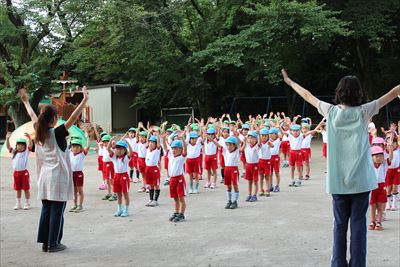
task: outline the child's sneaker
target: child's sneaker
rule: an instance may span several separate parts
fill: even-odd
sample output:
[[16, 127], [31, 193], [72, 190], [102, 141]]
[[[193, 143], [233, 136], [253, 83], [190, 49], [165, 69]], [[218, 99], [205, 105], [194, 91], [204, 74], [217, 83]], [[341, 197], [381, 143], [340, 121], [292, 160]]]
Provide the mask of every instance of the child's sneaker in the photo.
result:
[[225, 207], [225, 209], [230, 209], [230, 207], [232, 203], [231, 201], [228, 201]]
[[269, 189], [269, 190], [271, 193], [274, 189], [273, 185], [271, 185]]
[[194, 192], [193, 188], [189, 188], [188, 194], [189, 193], [190, 194], [194, 194]]
[[263, 194], [267, 197], [270, 197], [270, 192], [265, 192], [265, 194]]
[[77, 206], [73, 206], [69, 211], [70, 212], [74, 212], [76, 210]]
[[280, 188], [277, 184], [273, 190], [273, 192], [276, 192], [274, 193], [279, 192], [280, 192]]
[[375, 228], [376, 223], [375, 222], [371, 222], [368, 227], [368, 230], [374, 230]]
[[145, 205], [146, 207], [150, 207], [150, 205], [152, 202], [152, 200], [149, 200]]
[[294, 186], [297, 187], [301, 186], [301, 180], [299, 180], [295, 182]]
[[153, 201], [155, 200], [151, 201], [149, 204], [149, 207], [156, 207], [157, 205], [157, 201]]
[[179, 214], [174, 218], [173, 222], [181, 222], [185, 220], [185, 218], [183, 214]]
[[295, 186], [295, 182], [293, 179], [291, 182], [290, 180], [289, 187]]
[[259, 194], [260, 197], [265, 195], [264, 191], [261, 191]]
[[381, 222], [376, 222], [376, 224], [374, 230], [383, 230], [383, 228]]
[[133, 183], [138, 183], [140, 180], [137, 178], [133, 178]]
[[148, 193], [150, 192], [149, 189], [150, 188], [146, 188], [145, 192]]
[[232, 204], [230, 205], [230, 209], [235, 209], [239, 206], [238, 205], [237, 201], [236, 201], [232, 202]]
[[245, 201], [248, 202], [251, 200], [252, 196], [250, 195], [247, 196]]
[[146, 188], [144, 187], [142, 187], [138, 189], [137, 192], [141, 193], [146, 191]]
[[122, 210], [118, 210], [118, 211], [114, 213], [114, 217], [118, 217], [122, 215], [123, 211]]
[[198, 194], [199, 192], [200, 191], [196, 188], [193, 189], [193, 194]]
[[99, 185], [99, 190], [106, 190], [107, 188], [107, 184], [103, 183]]
[[123, 210], [120, 216], [121, 217], [125, 217], [129, 216], [129, 213], [125, 210]]
[[216, 184], [215, 183], [211, 183], [210, 187], [211, 189], [215, 189], [216, 188]]
[[107, 194], [101, 199], [104, 200], [108, 200], [111, 196], [111, 194]]
[[114, 194], [110, 196], [108, 200], [109, 201], [116, 201], [117, 199], [117, 195]]
[[83, 209], [83, 207], [79, 205], [78, 205], [74, 211], [76, 213], [78, 213], [82, 211]]
[[224, 181], [224, 179], [223, 177], [220, 181], [220, 183], [222, 183], [223, 185]]
[[21, 204], [17, 203], [16, 204], [13, 209], [16, 210], [22, 209]]
[[169, 219], [170, 222], [172, 222], [179, 213], [173, 213]]
[[258, 196], [254, 195], [250, 198], [249, 202], [253, 202], [257, 201], [257, 197]]
[[210, 188], [211, 184], [210, 183], [206, 183], [204, 186], [204, 188]]
[[310, 178], [310, 176], [309, 175], [305, 175], [305, 180], [309, 180]]
[[169, 180], [167, 180], [164, 182], [164, 186], [169, 186]]
[[25, 203], [23, 209], [25, 210], [29, 210], [30, 208], [30, 204], [29, 203]]

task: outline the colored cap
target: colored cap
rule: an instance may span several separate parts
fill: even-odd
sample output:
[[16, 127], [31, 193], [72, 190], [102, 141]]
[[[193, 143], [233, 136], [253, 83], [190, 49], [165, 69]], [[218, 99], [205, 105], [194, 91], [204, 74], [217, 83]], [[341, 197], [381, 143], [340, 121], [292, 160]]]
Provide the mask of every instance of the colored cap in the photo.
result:
[[215, 134], [216, 132], [214, 128], [208, 128], [206, 132], [208, 134]]
[[376, 137], [374, 138], [373, 138], [371, 143], [374, 144], [384, 144], [385, 142], [386, 141], [382, 138], [380, 137]]
[[250, 126], [247, 124], [243, 124], [242, 127], [242, 129], [250, 129]]
[[247, 134], [250, 136], [254, 137], [254, 138], [258, 139], [258, 135], [256, 131], [251, 131]]
[[200, 127], [197, 125], [193, 127], [193, 131], [200, 131]]
[[221, 129], [223, 130], [227, 130], [229, 133], [230, 129], [230, 128], [226, 126], [225, 126]]
[[17, 145], [19, 143], [27, 144], [27, 143], [26, 139], [22, 138], [18, 138], [16, 141]]
[[126, 149], [128, 149], [128, 146], [126, 142], [122, 140], [120, 140], [116, 143], [116, 147], [122, 147]]
[[157, 142], [157, 137], [153, 135], [149, 138], [149, 141], [156, 142]]
[[225, 143], [230, 143], [237, 144], [238, 142], [237, 138], [233, 136], [229, 136], [226, 140]]
[[268, 129], [264, 128], [260, 129], [260, 134], [263, 135], [268, 135], [269, 133]]
[[236, 121], [233, 120], [228, 123], [232, 124], [236, 124]]
[[304, 122], [308, 122], [308, 119], [306, 118], [302, 118], [301, 121]]
[[215, 130], [215, 126], [212, 124], [208, 124], [208, 128], [214, 128]]
[[78, 145], [83, 146], [82, 141], [81, 139], [75, 139], [71, 141], [71, 145]]
[[136, 128], [131, 127], [128, 131], [131, 132], [136, 132]]
[[229, 120], [224, 120], [223, 123], [229, 123]]
[[171, 148], [177, 147], [178, 148], [182, 148], [182, 141], [180, 140], [174, 140], [171, 144]]
[[264, 125], [268, 127], [272, 126], [271, 125], [269, 121], [265, 121]]
[[300, 126], [308, 128], [309, 130], [311, 128], [309, 123], [302, 123], [302, 125]]
[[108, 135], [108, 133], [106, 132], [102, 132], [100, 135], [101, 138], [106, 135]]
[[138, 134], [141, 136], [143, 136], [147, 137], [148, 133], [146, 131], [142, 131]]
[[197, 123], [193, 123], [191, 124], [190, 125], [191, 130], [192, 129], [197, 126]]
[[382, 147], [376, 146], [372, 146], [371, 149], [371, 155], [382, 154], [384, 153], [384, 151]]
[[301, 125], [295, 124], [291, 126], [291, 130], [295, 131], [300, 130], [301, 127], [299, 126]]
[[80, 135], [76, 134], [72, 134], [71, 136], [70, 134], [70, 139], [82, 139]]
[[111, 136], [107, 134], [108, 135], [103, 136], [101, 139], [101, 141], [104, 141], [102, 142], [106, 141], [110, 141], [111, 140]]
[[165, 131], [168, 131], [172, 133], [173, 131], [174, 133], [174, 129], [172, 128], [173, 127], [169, 128]]
[[279, 132], [279, 130], [278, 129], [274, 127], [275, 128], [272, 128], [269, 130], [269, 134], [278, 134]]
[[189, 133], [189, 137], [192, 138], [198, 138], [198, 136], [197, 132], [192, 131]]

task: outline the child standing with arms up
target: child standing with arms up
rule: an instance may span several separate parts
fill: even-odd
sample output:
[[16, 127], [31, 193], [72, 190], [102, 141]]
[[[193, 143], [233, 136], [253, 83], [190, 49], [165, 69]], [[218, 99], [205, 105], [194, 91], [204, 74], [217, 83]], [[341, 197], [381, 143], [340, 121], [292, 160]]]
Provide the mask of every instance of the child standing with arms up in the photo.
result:
[[220, 133], [218, 144], [219, 142], [219, 149], [218, 154], [219, 152], [219, 158], [221, 170], [221, 183], [224, 183], [224, 167], [225, 169], [224, 155], [226, 152], [226, 140], [230, 135], [230, 128], [226, 126], [224, 126], [223, 128], [222, 126], [221, 135]]
[[102, 151], [103, 167], [103, 178], [106, 182], [107, 184], [107, 188], [106, 186], [108, 193], [101, 199], [104, 200], [114, 201], [116, 200], [116, 196], [111, 193], [112, 191], [112, 180], [114, 176], [115, 171], [114, 170], [114, 165], [111, 157], [107, 148], [110, 143], [111, 145], [111, 141], [112, 137], [110, 135], [106, 135], [102, 137], [102, 143], [103, 147]]
[[[116, 143], [114, 152], [111, 148], [111, 145], [115, 139], [115, 137], [113, 137], [107, 146], [108, 153], [109, 153], [115, 167], [115, 173], [113, 179], [113, 190], [117, 195], [118, 210], [114, 213], [114, 217], [125, 217], [129, 216], [129, 208], [130, 202], [129, 195], [130, 181], [128, 172], [129, 168], [129, 163], [131, 155], [131, 148], [129, 144], [125, 141], [121, 140]], [[122, 197], [124, 197], [125, 203], [125, 207], [123, 210], [122, 203]]]
[[[170, 197], [174, 199], [175, 207], [175, 211], [168, 221], [175, 222], [180, 222], [186, 220], [184, 215], [186, 208], [185, 198], [186, 184], [184, 176], [184, 168], [187, 150], [186, 149], [186, 143], [183, 138], [184, 132], [180, 132], [178, 135], [178, 140], [172, 141], [171, 146], [171, 153], [168, 154], [169, 159], [168, 162], [168, 171], [170, 179]], [[165, 143], [162, 144], [166, 150]]]
[[[258, 134], [254, 131], [249, 131], [247, 137], [244, 137], [244, 142], [242, 142], [241, 151], [243, 151], [245, 155], [246, 159], [246, 165], [245, 178], [248, 182], [248, 186], [249, 194], [246, 199], [247, 202], [252, 202], [257, 201], [258, 183], [258, 177], [259, 151], [260, 147], [258, 143]], [[254, 194], [253, 191], [253, 185], [254, 187]]]
[[[304, 88], [289, 78], [286, 72], [283, 68], [282, 73], [285, 83], [291, 87], [310, 104], [318, 109], [319, 113], [327, 119], [328, 149], [328, 159], [327, 192], [332, 194], [334, 219], [333, 252], [331, 260], [331, 266], [355, 266], [362, 267], [366, 266], [367, 229], [366, 225], [366, 213], [368, 208], [369, 196], [370, 191], [377, 188], [377, 180], [370, 152], [369, 138], [367, 129], [369, 121], [381, 109], [400, 94], [400, 85], [396, 86], [389, 92], [377, 100], [364, 104], [366, 97], [357, 77], [353, 76], [345, 76], [340, 80], [336, 89], [335, 101], [339, 105], [334, 105], [321, 101]], [[346, 260], [347, 248], [347, 232], [349, 220], [351, 221], [350, 262]]]
[[[207, 172], [207, 182], [204, 187], [213, 189], [216, 187], [217, 173], [218, 164], [217, 159], [217, 151], [219, 144], [218, 145], [218, 140], [216, 137], [216, 130], [213, 128], [208, 128], [206, 131], [206, 136], [204, 144], [205, 150], [205, 161], [204, 165], [205, 169]], [[211, 174], [213, 177], [213, 182], [211, 182]]]
[[[227, 188], [227, 203], [224, 209], [235, 209], [238, 207], [239, 189], [238, 185], [239, 175], [239, 169], [238, 169], [240, 157], [239, 149], [241, 142], [237, 136], [229, 136], [226, 140], [226, 151], [224, 155], [225, 168], [224, 169], [224, 183]], [[234, 199], [232, 203], [232, 186], [234, 190]]]
[[[273, 192], [278, 193], [276, 192], [280, 192], [280, 154], [279, 156], [281, 140], [279, 137], [279, 131], [278, 129], [274, 127], [269, 130], [269, 134], [270, 142], [271, 142], [273, 146], [271, 146], [271, 183], [273, 179], [273, 175], [275, 172], [276, 180], [275, 187], [273, 188]], [[271, 185], [272, 187], [272, 182]]]
[[189, 194], [195, 194], [199, 193], [199, 181], [200, 165], [199, 163], [202, 146], [202, 141], [199, 137], [197, 132], [193, 131], [189, 131], [189, 126], [186, 127], [187, 136], [186, 140], [187, 144], [187, 157], [185, 166], [185, 170], [189, 175], [190, 183]]
[[145, 173], [146, 181], [149, 186], [149, 202], [145, 205], [149, 207], [154, 207], [158, 206], [158, 200], [160, 193], [160, 170], [158, 164], [160, 161], [161, 152], [159, 132], [156, 132], [156, 135], [153, 135], [148, 138], [148, 147], [146, 153], [146, 164]]
[[129, 161], [130, 173], [129, 171], [131, 181], [135, 183], [139, 182], [139, 172], [137, 168], [138, 148], [136, 134], [136, 129], [132, 127], [125, 134], [121, 139], [125, 139], [130, 145], [132, 149], [132, 155], [130, 163]]
[[[273, 148], [273, 143], [268, 140], [268, 136], [269, 132], [266, 128], [262, 128], [259, 132], [259, 141], [260, 145], [259, 154], [259, 163], [258, 168], [259, 166], [260, 186], [260, 196], [265, 196], [269, 197], [270, 195], [270, 185], [272, 184], [271, 175], [271, 148]], [[264, 191], [263, 183], [265, 179], [266, 184], [266, 188]]]
[[137, 161], [137, 168], [139, 172], [142, 176], [142, 187], [138, 189], [139, 193], [148, 191], [147, 186], [145, 174], [146, 162], [147, 142], [148, 131], [145, 129], [142, 122], [139, 122], [138, 126], [139, 136], [137, 143], [138, 156]]
[[29, 134], [27, 133], [24, 134], [28, 141], [28, 142], [23, 138], [18, 138], [16, 141], [16, 147], [14, 148], [11, 147], [9, 139], [11, 135], [11, 132], [8, 132], [6, 138], [6, 146], [9, 151], [12, 155], [12, 166], [14, 171], [13, 175], [14, 179], [14, 189], [17, 193], [16, 201], [16, 205], [14, 206], [14, 210], [22, 209], [22, 203], [21, 199], [22, 195], [22, 191], [24, 191], [25, 197], [25, 203], [23, 207], [24, 211], [30, 209], [30, 176], [27, 167], [28, 160], [29, 154], [32, 149], [33, 143], [31, 138]]

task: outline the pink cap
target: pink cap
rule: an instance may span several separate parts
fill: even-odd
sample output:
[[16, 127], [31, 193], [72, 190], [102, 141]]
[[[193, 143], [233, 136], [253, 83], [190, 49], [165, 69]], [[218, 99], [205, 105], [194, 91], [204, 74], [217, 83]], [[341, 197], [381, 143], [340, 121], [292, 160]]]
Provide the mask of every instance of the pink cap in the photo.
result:
[[386, 141], [382, 138], [380, 137], [376, 137], [372, 139], [372, 144], [384, 144], [385, 142]]
[[371, 154], [374, 155], [379, 154], [383, 154], [384, 152], [383, 148], [382, 148], [378, 146], [372, 146], [371, 149]]

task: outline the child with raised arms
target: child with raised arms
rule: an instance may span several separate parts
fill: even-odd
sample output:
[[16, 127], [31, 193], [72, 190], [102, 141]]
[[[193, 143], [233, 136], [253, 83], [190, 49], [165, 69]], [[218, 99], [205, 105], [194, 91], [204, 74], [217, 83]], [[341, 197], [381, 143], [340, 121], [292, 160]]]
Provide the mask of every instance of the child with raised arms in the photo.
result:
[[145, 205], [149, 207], [154, 207], [158, 206], [158, 199], [160, 195], [160, 170], [158, 166], [160, 159], [161, 153], [160, 138], [160, 134], [158, 131], [154, 131], [155, 135], [150, 135], [148, 132], [148, 146], [146, 154], [146, 164], [145, 173], [146, 181], [149, 186], [149, 202]]
[[[272, 181], [271, 176], [271, 148], [273, 148], [273, 143], [269, 141], [269, 130], [265, 128], [261, 128], [259, 131], [259, 142], [260, 146], [259, 153], [259, 163], [258, 165], [259, 169], [260, 191], [259, 196], [265, 196], [269, 197], [270, 195]], [[266, 188], [264, 191], [264, 180], [266, 184]]]
[[[235, 209], [238, 207], [239, 189], [238, 185], [239, 175], [239, 169], [238, 169], [240, 157], [239, 153], [241, 142], [236, 136], [230, 136], [225, 140], [226, 146], [226, 151], [224, 155], [224, 161], [225, 165], [224, 172], [224, 183], [227, 188], [226, 196], [227, 194], [227, 203], [224, 209]], [[234, 191], [234, 198], [232, 202], [232, 187]]]
[[312, 120], [311, 119], [307, 119], [308, 122], [303, 122], [301, 126], [302, 128], [302, 134], [305, 135], [301, 145], [301, 150], [303, 158], [303, 163], [305, 166], [305, 180], [309, 180], [310, 178], [310, 171], [311, 149], [311, 141], [316, 131], [317, 132], [321, 126], [323, 122], [323, 120], [317, 125], [315, 129], [311, 131], [310, 129], [312, 124], [308, 123]]
[[[246, 199], [247, 202], [252, 202], [257, 201], [258, 183], [258, 178], [259, 172], [258, 174], [259, 154], [260, 146], [258, 143], [258, 134], [254, 131], [249, 131], [248, 135], [244, 138], [244, 142], [242, 142], [240, 150], [245, 153], [246, 161], [246, 167], [245, 178], [248, 182], [248, 190], [249, 194]], [[253, 185], [254, 187], [254, 193], [253, 190]]]
[[[217, 150], [219, 145], [218, 142], [219, 141], [217, 137], [216, 136], [217, 132], [214, 127], [211, 127], [207, 126], [208, 129], [206, 131], [206, 137], [204, 143], [205, 155], [204, 168], [207, 172], [207, 182], [204, 186], [205, 188], [209, 188], [213, 189], [216, 187], [217, 173], [218, 164], [217, 155]], [[211, 183], [211, 176], [213, 176], [213, 180]]]
[[137, 162], [137, 168], [142, 177], [142, 187], [138, 189], [138, 193], [146, 192], [148, 191], [145, 174], [146, 162], [147, 144], [148, 130], [145, 129], [142, 122], [138, 123], [137, 131], [139, 131], [139, 137], [137, 140], [137, 149], [138, 153]]
[[107, 187], [106, 186], [108, 193], [101, 199], [104, 200], [115, 201], [117, 198], [115, 194], [112, 194], [112, 180], [114, 176], [115, 171], [114, 170], [114, 165], [111, 157], [107, 148], [109, 144], [112, 145], [111, 142], [112, 137], [109, 135], [104, 135], [101, 140], [103, 147], [102, 151], [103, 169], [103, 179], [106, 181]]
[[132, 149], [132, 154], [131, 159], [129, 163], [130, 170], [129, 172], [130, 180], [135, 183], [139, 182], [139, 173], [137, 165], [138, 153], [138, 144], [136, 136], [136, 132], [137, 132], [136, 128], [132, 127], [124, 134], [124, 136], [120, 139], [125, 139], [130, 145]]
[[223, 126], [220, 132], [219, 141], [218, 140], [219, 148], [219, 152], [218, 150], [219, 155], [219, 159], [221, 171], [221, 183], [224, 183], [224, 170], [225, 166], [224, 155], [226, 152], [227, 147], [226, 146], [226, 140], [230, 135], [230, 128], [227, 126]]
[[[272, 183], [273, 178], [273, 174], [275, 174], [276, 180], [275, 186], [274, 186], [272, 191], [276, 193], [281, 191], [280, 190], [280, 157], [279, 152], [280, 154], [280, 148], [281, 140], [279, 137], [279, 130], [274, 127], [269, 130], [269, 139], [273, 146], [271, 148], [271, 181]], [[273, 186], [273, 183], [270, 185]]]
[[203, 145], [202, 140], [199, 136], [197, 132], [191, 131], [189, 125], [187, 125], [186, 130], [186, 139], [187, 153], [187, 157], [185, 165], [185, 170], [187, 174], [188, 172], [190, 185], [189, 190], [189, 194], [195, 194], [199, 193], [199, 184], [200, 162], [199, 164], [201, 150]]

